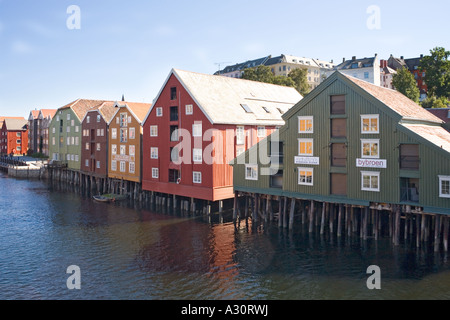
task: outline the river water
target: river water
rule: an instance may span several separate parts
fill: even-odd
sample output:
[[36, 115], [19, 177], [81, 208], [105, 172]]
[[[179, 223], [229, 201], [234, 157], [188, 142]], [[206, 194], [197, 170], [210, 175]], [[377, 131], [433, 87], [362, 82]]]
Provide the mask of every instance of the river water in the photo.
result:
[[[276, 223], [256, 228], [248, 227], [243, 222], [236, 230], [232, 223], [208, 223], [205, 219], [157, 213], [123, 204], [98, 203], [76, 193], [54, 190], [46, 182], [11, 179], [0, 172], [0, 299], [85, 300], [111, 299], [204, 300], [314, 300], [344, 299], [348, 300], [371, 299], [450, 299], [450, 263], [445, 252], [434, 253], [432, 248], [417, 249], [412, 245], [403, 243], [395, 248], [388, 239], [362, 241], [359, 237], [339, 239], [333, 236], [309, 235], [301, 225], [295, 225], [295, 231], [290, 233], [277, 227]], [[65, 272], [70, 265], [80, 266], [81, 290], [69, 290], [65, 281], [72, 275]], [[367, 286], [368, 275], [367, 268], [372, 265], [379, 265], [381, 290], [369, 290]]]

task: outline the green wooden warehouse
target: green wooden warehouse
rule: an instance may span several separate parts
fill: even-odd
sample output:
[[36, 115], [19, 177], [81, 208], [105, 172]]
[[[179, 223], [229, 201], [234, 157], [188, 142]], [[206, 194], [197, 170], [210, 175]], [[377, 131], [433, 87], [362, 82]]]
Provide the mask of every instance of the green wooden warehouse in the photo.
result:
[[383, 227], [383, 219], [387, 219], [387, 231], [397, 243], [400, 236], [417, 235], [417, 245], [435, 236], [437, 243], [441, 239], [447, 249], [448, 228], [450, 209], [450, 133], [442, 127], [443, 121], [396, 91], [380, 87], [336, 71], [300, 102], [283, 115], [286, 124], [276, 132], [232, 161], [236, 213], [246, 211], [253, 206], [253, 218], [276, 216], [278, 210], [279, 224], [292, 226], [294, 216], [302, 211], [302, 218], [311, 222], [310, 230], [319, 225], [322, 233], [325, 225], [338, 235], [358, 231], [363, 237], [378, 236]]

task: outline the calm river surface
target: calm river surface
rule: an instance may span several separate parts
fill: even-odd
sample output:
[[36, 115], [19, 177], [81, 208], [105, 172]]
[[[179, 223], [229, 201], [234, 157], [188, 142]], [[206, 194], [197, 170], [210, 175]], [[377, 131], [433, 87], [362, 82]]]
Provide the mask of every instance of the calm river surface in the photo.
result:
[[[97, 203], [75, 193], [52, 190], [45, 182], [12, 179], [0, 173], [0, 299], [52, 299], [132, 299], [197, 300], [236, 299], [240, 300], [259, 299], [271, 300], [314, 299], [450, 299], [450, 264], [446, 255], [404, 244], [394, 248], [387, 239], [362, 241], [356, 237], [349, 240], [330, 237], [309, 236], [299, 224], [293, 234], [280, 229], [274, 224], [256, 229], [246, 228], [244, 222], [236, 231], [232, 223], [206, 223], [203, 218], [192, 218], [156, 213], [143, 209], [136, 209], [126, 205]], [[78, 265], [81, 271], [81, 290], [67, 290], [66, 281], [70, 274], [66, 274], [67, 266]], [[369, 276], [366, 272], [369, 265], [378, 265], [381, 270], [381, 290], [368, 290], [366, 283]]]

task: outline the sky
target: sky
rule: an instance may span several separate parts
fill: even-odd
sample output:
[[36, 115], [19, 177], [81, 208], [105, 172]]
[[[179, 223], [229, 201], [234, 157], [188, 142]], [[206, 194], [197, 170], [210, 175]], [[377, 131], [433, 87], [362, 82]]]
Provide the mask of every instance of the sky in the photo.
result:
[[450, 4], [449, 0], [409, 1], [364, 0], [314, 1], [292, 0], [283, 1], [249, 0], [188, 0], [155, 1], [151, 0], [0, 0], [0, 116], [28, 116], [31, 110], [44, 108], [57, 109], [79, 98], [88, 99], [121, 100], [123, 94], [126, 101], [151, 103], [158, 93], [172, 68], [211, 74], [226, 66], [270, 55], [275, 56], [286, 54], [340, 63], [344, 59], [372, 57], [377, 53], [381, 59], [388, 59], [391, 54], [398, 57], [412, 58], [428, 54], [432, 48], [443, 47], [450, 51], [450, 26], [448, 19]]

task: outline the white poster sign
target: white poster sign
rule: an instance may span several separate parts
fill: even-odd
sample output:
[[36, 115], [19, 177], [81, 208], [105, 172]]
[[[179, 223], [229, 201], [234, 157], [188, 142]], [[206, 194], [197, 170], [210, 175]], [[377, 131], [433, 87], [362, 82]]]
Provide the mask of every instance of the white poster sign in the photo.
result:
[[381, 159], [356, 159], [356, 167], [365, 168], [387, 168], [387, 160]]
[[294, 162], [296, 163], [294, 164], [309, 165], [319, 165], [320, 159], [319, 157], [306, 157], [296, 156]]

